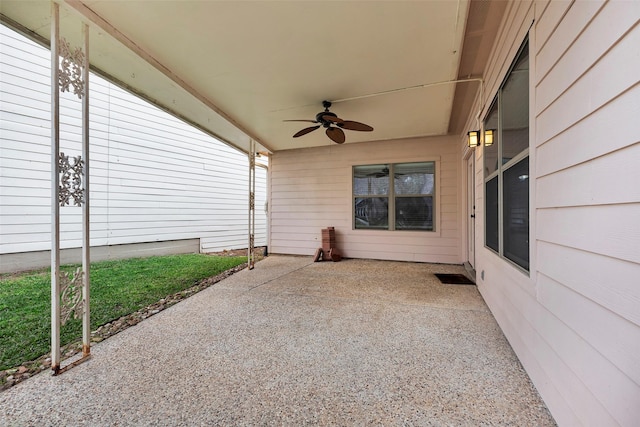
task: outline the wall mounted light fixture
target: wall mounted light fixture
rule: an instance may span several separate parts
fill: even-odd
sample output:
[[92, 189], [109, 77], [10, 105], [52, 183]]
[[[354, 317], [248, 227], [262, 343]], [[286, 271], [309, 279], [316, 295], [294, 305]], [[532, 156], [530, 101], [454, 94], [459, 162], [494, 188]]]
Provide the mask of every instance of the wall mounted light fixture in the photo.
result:
[[474, 131], [470, 131], [467, 133], [468, 141], [468, 146], [472, 148], [479, 146], [481, 142], [487, 147], [493, 145], [494, 141], [495, 129], [486, 129], [483, 133], [483, 139], [480, 138], [481, 132], [480, 130]]
[[468, 146], [472, 148], [478, 146], [479, 144], [480, 131], [478, 130], [476, 131], [470, 131], [467, 133], [468, 139]]
[[486, 129], [484, 132], [484, 145], [486, 146], [490, 146], [493, 144], [494, 140], [494, 136], [495, 130], [493, 129]]

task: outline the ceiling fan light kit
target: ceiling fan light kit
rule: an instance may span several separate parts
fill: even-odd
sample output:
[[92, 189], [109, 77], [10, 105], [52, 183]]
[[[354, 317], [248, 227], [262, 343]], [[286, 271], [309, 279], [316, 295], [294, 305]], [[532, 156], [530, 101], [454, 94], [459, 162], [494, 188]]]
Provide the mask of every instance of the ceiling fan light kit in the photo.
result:
[[317, 125], [305, 128], [292, 135], [295, 138], [305, 135], [321, 127], [326, 129], [325, 133], [333, 142], [340, 144], [344, 143], [346, 139], [343, 129], [368, 132], [373, 131], [373, 127], [359, 122], [341, 119], [334, 113], [328, 110], [331, 106], [331, 102], [326, 100], [322, 102], [325, 110], [316, 114], [315, 120], [284, 120], [287, 122], [293, 121], [304, 122], [317, 123]]

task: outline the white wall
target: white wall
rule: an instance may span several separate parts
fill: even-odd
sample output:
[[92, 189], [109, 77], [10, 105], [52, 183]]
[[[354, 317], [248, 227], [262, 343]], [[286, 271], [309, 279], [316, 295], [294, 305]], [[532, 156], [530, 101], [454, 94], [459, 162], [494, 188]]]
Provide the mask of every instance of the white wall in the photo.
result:
[[[248, 161], [246, 156], [93, 74], [90, 78], [91, 200], [91, 245], [95, 246], [201, 239], [201, 250], [206, 251], [247, 247]], [[1, 25], [0, 25], [0, 101], [0, 254], [46, 250], [50, 248], [50, 52]], [[78, 99], [63, 93], [61, 125], [62, 150], [67, 154], [80, 155], [79, 132], [80, 120]], [[79, 207], [62, 207], [61, 212], [61, 248], [73, 248], [81, 245], [81, 213]], [[266, 218], [263, 207], [266, 196], [266, 170], [257, 168], [257, 245], [266, 245]]]
[[[338, 248], [345, 257], [359, 258], [449, 263], [461, 263], [459, 207], [460, 174], [458, 139], [450, 137], [435, 137], [338, 145], [328, 141], [327, 146], [305, 149], [276, 152], [272, 157], [271, 168], [270, 252], [275, 253], [310, 255], [321, 245], [321, 229], [331, 226], [335, 227]], [[436, 161], [435, 232], [360, 230], [353, 230], [352, 166], [356, 165], [386, 163], [428, 161]]]
[[[486, 109], [493, 98], [530, 26], [531, 90], [530, 144], [531, 266], [530, 275], [525, 274], [484, 247], [483, 179], [480, 166], [476, 178], [477, 233], [476, 250], [478, 287], [497, 320], [559, 425], [637, 426], [640, 421], [640, 225], [640, 121], [640, 2], [610, 1], [541, 1], [537, 2], [514, 2], [509, 5], [485, 75], [487, 91], [482, 105]], [[475, 153], [478, 166], [482, 164], [482, 151], [480, 147]]]

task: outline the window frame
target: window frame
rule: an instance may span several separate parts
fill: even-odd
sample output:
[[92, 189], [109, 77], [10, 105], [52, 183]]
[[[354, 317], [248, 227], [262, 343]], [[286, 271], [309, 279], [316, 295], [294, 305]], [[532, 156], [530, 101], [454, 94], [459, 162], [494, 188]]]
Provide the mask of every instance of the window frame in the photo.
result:
[[[505, 174], [513, 167], [529, 157], [528, 177], [531, 173], [530, 153], [531, 143], [530, 133], [531, 129], [531, 114], [529, 110], [527, 119], [528, 146], [504, 163], [503, 151], [504, 147], [503, 134], [503, 117], [504, 109], [502, 105], [503, 90], [515, 69], [526, 47], [529, 58], [527, 93], [527, 103], [529, 108], [531, 97], [531, 67], [530, 40], [528, 35], [521, 44], [506, 74], [488, 108], [483, 121], [483, 132], [486, 127], [486, 123], [493, 108], [497, 105], [498, 124], [494, 136], [494, 145], [497, 145], [497, 166], [495, 170], [483, 178], [484, 212], [484, 247], [524, 273], [530, 276], [531, 264], [531, 214], [530, 210], [531, 182], [529, 177], [528, 191], [529, 205], [527, 210], [528, 228], [528, 237], [527, 241], [529, 253], [526, 261], [527, 267], [522, 266], [505, 255], [504, 200], [505, 185], [504, 180]], [[487, 214], [487, 185], [493, 178], [497, 178], [497, 215], [498, 247], [497, 251], [487, 244], [487, 225], [490, 218]], [[483, 168], [486, 168], [486, 150], [483, 154]]]
[[[375, 162], [351, 165], [351, 208], [352, 230], [362, 232], [407, 232], [430, 233], [439, 234], [439, 228], [437, 224], [439, 201], [438, 197], [439, 175], [439, 159], [429, 159], [425, 160], [415, 160], [384, 162]], [[434, 180], [433, 185], [433, 190], [431, 194], [422, 193], [418, 194], [406, 194], [396, 195], [395, 188], [395, 184], [393, 179], [395, 167], [399, 165], [410, 164], [416, 163], [432, 163]], [[396, 229], [396, 198], [424, 197], [425, 196], [431, 197], [431, 205], [432, 225], [431, 229], [405, 229], [407, 228]], [[375, 166], [377, 165], [383, 165], [389, 168], [388, 176], [389, 180], [389, 189], [387, 195], [380, 195], [376, 194], [368, 195], [355, 194], [355, 168], [363, 166]], [[356, 222], [355, 201], [359, 198], [387, 198], [387, 228], [356, 228]]]

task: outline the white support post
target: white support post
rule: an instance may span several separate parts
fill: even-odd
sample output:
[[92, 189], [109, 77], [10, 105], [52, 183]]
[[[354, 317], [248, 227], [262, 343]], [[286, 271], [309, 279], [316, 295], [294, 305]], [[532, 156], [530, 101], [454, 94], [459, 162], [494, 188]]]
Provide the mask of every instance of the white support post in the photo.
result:
[[254, 254], [253, 251], [255, 244], [255, 164], [256, 160], [255, 145], [255, 140], [250, 140], [249, 161], [249, 199], [248, 222], [248, 250], [247, 254], [248, 260], [248, 269], [253, 269], [255, 264]]
[[[51, 106], [52, 110], [51, 123], [51, 242], [51, 368], [54, 375], [60, 374], [69, 368], [87, 359], [90, 354], [90, 273], [89, 158], [89, 27], [85, 23], [82, 28], [82, 47], [72, 49], [67, 40], [60, 37], [60, 12], [58, 3], [52, 2], [51, 37]], [[78, 269], [74, 274], [65, 273], [60, 271], [60, 207], [71, 204], [82, 208], [82, 270]], [[71, 91], [81, 99], [82, 119], [82, 154], [77, 156], [68, 156], [60, 151], [60, 92]], [[60, 339], [61, 327], [72, 315], [77, 318], [82, 317], [83, 329], [82, 359], [61, 368], [61, 346]]]
[[84, 189], [84, 202], [82, 206], [83, 233], [82, 254], [83, 280], [82, 284], [83, 320], [83, 357], [90, 356], [91, 327], [90, 329], [90, 205], [89, 201], [90, 197], [90, 186], [89, 163], [90, 165], [89, 148], [89, 27], [85, 24], [83, 27], [84, 49], [83, 79], [84, 83], [84, 95], [82, 99], [82, 157], [84, 160], [83, 167]]
[[51, 120], [51, 249], [51, 368], [54, 375], [58, 374], [60, 370], [60, 287], [60, 244], [59, 240], [60, 230], [59, 179], [59, 154], [60, 150], [59, 127], [59, 100], [60, 96], [59, 81], [59, 5], [52, 1], [51, 44], [51, 109], [52, 113]]

